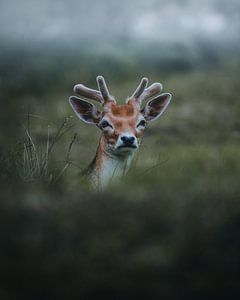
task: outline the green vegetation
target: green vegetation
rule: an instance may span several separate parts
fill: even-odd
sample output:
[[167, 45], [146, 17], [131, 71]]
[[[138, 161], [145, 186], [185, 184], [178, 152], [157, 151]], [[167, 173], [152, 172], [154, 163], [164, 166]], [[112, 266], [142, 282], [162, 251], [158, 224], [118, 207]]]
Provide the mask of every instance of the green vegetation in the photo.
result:
[[[191, 69], [181, 68], [175, 72], [175, 65], [165, 65], [162, 73], [161, 61], [156, 65], [145, 62], [141, 65], [120, 53], [112, 57], [82, 53], [78, 56], [35, 52], [30, 53], [23, 49], [18, 51], [21, 59], [16, 59], [16, 53], [5, 53], [1, 63], [1, 107], [0, 166], [1, 170], [0, 231], [0, 299], [7, 299], [177, 299], [235, 299], [238, 287], [240, 245], [239, 241], [240, 199], [240, 143], [239, 66], [238, 62], [225, 64], [219, 63], [209, 66], [191, 61]], [[163, 82], [164, 90], [173, 93], [172, 103], [160, 120], [148, 125], [142, 146], [127, 177], [120, 183], [110, 187], [101, 194], [90, 190], [87, 183], [80, 174], [95, 154], [99, 133], [96, 127], [84, 124], [74, 116], [66, 98], [72, 94], [72, 86], [79, 81], [94, 87], [97, 74], [105, 75], [112, 94], [122, 101], [132, 92], [142, 75], [148, 76], [152, 81]]]

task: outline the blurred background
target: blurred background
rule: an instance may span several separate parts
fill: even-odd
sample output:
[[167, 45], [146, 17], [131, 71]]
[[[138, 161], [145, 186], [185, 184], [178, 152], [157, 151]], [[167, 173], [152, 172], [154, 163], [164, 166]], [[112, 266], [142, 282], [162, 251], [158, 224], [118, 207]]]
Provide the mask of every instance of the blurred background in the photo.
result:
[[[236, 0], [150, 0], [146, 1], [74, 0], [22, 0], [0, 1], [0, 250], [0, 299], [42, 299], [239, 299], [240, 234], [240, 107], [239, 103], [240, 47], [240, 2]], [[80, 173], [90, 162], [95, 154], [100, 132], [95, 126], [85, 124], [76, 118], [67, 101], [75, 84], [79, 82], [96, 89], [95, 77], [100, 74], [106, 78], [110, 91], [121, 104], [133, 92], [142, 77], [147, 76], [151, 82], [162, 82], [165, 91], [174, 94], [171, 104], [162, 117], [148, 126], [142, 146], [127, 177], [121, 183], [110, 186], [104, 193], [94, 193]]]

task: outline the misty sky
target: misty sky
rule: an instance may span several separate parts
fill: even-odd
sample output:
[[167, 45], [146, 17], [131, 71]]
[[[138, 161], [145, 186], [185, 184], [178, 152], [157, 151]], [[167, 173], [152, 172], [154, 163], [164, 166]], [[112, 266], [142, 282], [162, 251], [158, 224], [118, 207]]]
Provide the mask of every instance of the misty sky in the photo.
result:
[[112, 0], [61, 0], [57, 1], [45, 0], [38, 1], [32, 0], [0, 0], [0, 37], [6, 39], [23, 41], [77, 41], [87, 38], [91, 40], [100, 39], [126, 39], [147, 42], [151, 41], [156, 42], [174, 41], [181, 42], [191, 41], [192, 38], [216, 39], [236, 42], [239, 38], [240, 26], [239, 22], [240, 16], [240, 0], [144, 0], [122, 0], [118, 1]]

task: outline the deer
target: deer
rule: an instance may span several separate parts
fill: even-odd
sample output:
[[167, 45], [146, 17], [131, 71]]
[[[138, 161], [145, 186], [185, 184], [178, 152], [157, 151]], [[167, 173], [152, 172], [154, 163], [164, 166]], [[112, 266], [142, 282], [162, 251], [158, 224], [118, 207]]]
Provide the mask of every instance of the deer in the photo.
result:
[[[148, 87], [148, 78], [144, 77], [132, 95], [126, 99], [126, 103], [118, 105], [114, 97], [110, 94], [103, 76], [97, 76], [96, 80], [98, 86], [98, 90], [92, 89], [87, 87], [83, 84], [78, 84], [74, 86], [73, 91], [85, 99], [74, 96], [69, 97], [70, 104], [77, 117], [86, 123], [96, 125], [101, 131], [101, 133], [95, 157], [87, 169], [86, 173], [90, 180], [92, 187], [99, 190], [105, 189], [112, 181], [119, 180], [127, 174], [134, 156], [141, 143], [147, 124], [159, 118], [168, 106], [173, 96], [169, 93], [161, 93], [163, 87], [161, 83], [156, 82]], [[95, 105], [85, 100], [86, 99], [99, 102], [104, 107], [100, 112]], [[144, 107], [141, 105], [148, 100]]]

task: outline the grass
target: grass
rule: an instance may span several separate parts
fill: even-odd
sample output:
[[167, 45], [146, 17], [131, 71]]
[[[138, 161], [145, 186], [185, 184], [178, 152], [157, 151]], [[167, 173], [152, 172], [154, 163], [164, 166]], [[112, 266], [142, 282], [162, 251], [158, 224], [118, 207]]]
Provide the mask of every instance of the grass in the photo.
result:
[[[0, 234], [1, 238], [0, 255], [0, 298], [5, 299], [158, 299], [233, 299], [238, 294], [239, 236], [240, 195], [239, 182], [240, 178], [239, 125], [240, 114], [238, 101], [239, 89], [237, 68], [226, 66], [212, 71], [196, 71], [189, 73], [181, 73], [163, 78], [166, 87], [164, 91], [171, 91], [174, 96], [170, 107], [159, 121], [148, 125], [143, 144], [128, 175], [118, 184], [112, 184], [104, 193], [93, 192], [82, 179], [80, 173], [88, 164], [95, 154], [99, 133], [97, 128], [83, 123], [75, 117], [69, 117], [72, 113], [66, 100], [72, 85], [73, 74], [65, 74], [49, 93], [30, 96], [26, 93], [20, 97], [24, 105], [21, 111], [25, 114], [29, 101], [34, 109], [26, 116], [18, 119], [17, 134], [11, 135], [12, 126], [8, 128], [6, 137], [1, 136], [2, 145], [0, 165], [1, 169]], [[112, 93], [123, 100], [126, 91], [133, 91], [137, 81], [133, 79], [109, 87]], [[151, 79], [157, 81], [161, 74], [153, 74]], [[57, 88], [65, 79], [64, 90]], [[16, 144], [10, 152], [10, 140]], [[11, 105], [17, 105], [18, 98]], [[15, 115], [9, 115], [14, 121]]]
[[34, 128], [31, 127], [31, 118], [36, 116], [27, 113], [27, 127], [23, 126], [25, 137], [22, 142], [19, 142], [15, 148], [7, 154], [1, 158], [2, 168], [5, 172], [9, 171], [12, 172], [15, 168], [19, 180], [23, 182], [43, 182], [47, 185], [56, 183], [62, 177], [64, 173], [71, 164], [71, 149], [78, 135], [75, 133], [70, 141], [66, 152], [60, 163], [61, 167], [52, 166], [57, 163], [54, 160], [54, 155], [55, 149], [59, 147], [58, 143], [59, 143], [67, 132], [74, 127], [69, 118], [65, 118], [63, 122], [56, 128], [54, 133], [50, 134], [51, 127], [48, 124], [46, 131], [46, 141], [35, 141], [35, 137]]

